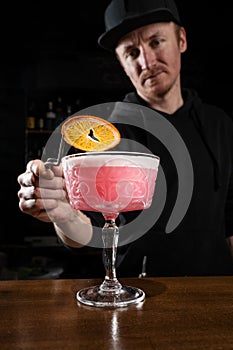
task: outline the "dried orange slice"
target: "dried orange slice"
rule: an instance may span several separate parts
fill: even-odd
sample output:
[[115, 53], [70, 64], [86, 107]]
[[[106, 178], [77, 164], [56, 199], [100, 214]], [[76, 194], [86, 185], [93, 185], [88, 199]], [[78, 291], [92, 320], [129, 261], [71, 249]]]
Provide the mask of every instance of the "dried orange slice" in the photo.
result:
[[107, 150], [114, 147], [119, 143], [121, 138], [120, 134], [118, 130], [114, 125], [107, 121], [99, 117], [87, 115], [80, 116], [76, 116], [72, 117], [63, 123], [61, 130], [65, 141], [72, 146], [80, 150], [87, 151], [102, 151]]

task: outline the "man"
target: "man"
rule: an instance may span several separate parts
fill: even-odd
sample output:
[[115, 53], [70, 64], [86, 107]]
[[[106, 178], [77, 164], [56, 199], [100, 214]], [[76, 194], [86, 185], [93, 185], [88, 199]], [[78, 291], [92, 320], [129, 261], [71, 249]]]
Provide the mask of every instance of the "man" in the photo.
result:
[[[121, 263], [118, 268], [118, 275], [139, 275], [142, 261], [147, 256], [147, 275], [194, 275], [233, 274], [233, 266], [230, 248], [233, 244], [233, 127], [232, 121], [221, 109], [203, 103], [194, 91], [181, 88], [181, 54], [187, 50], [186, 32], [181, 22], [177, 8], [173, 0], [135, 0], [129, 1], [113, 0], [105, 12], [106, 32], [99, 37], [100, 46], [115, 53], [122, 67], [136, 89], [125, 97], [125, 103], [140, 105], [158, 112], [162, 117], [181, 137], [189, 153], [193, 169], [193, 194], [188, 208], [183, 219], [170, 233], [166, 233], [167, 223], [171, 214], [179, 184], [175, 166], [164, 145], [151, 134], [135, 126], [119, 125], [123, 136], [130, 139], [138, 141], [160, 157], [167, 184], [167, 196], [165, 205], [160, 217], [148, 232], [134, 242], [121, 247], [119, 254]], [[74, 213], [67, 201], [61, 169], [56, 167], [47, 171], [41, 161], [35, 160], [28, 164], [26, 172], [17, 178], [21, 187], [18, 193], [20, 201], [19, 206], [22, 211], [42, 221], [52, 221], [58, 235], [66, 245], [76, 248], [88, 245], [93, 236], [93, 226], [99, 218], [89, 213]], [[125, 225], [137, 217], [124, 213], [122, 221]], [[40, 186], [44, 189], [39, 189], [39, 174], [40, 176]]]

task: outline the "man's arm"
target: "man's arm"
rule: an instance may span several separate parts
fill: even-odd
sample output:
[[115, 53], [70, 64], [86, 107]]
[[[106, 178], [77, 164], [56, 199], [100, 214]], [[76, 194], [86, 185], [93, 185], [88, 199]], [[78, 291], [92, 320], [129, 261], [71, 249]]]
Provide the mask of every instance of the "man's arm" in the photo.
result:
[[229, 245], [232, 257], [233, 259], [233, 236], [229, 236], [231, 237], [227, 237], [227, 241]]
[[54, 222], [54, 227], [56, 232], [58, 236], [64, 244], [70, 247], [75, 248], [80, 248], [88, 244], [92, 238], [93, 233], [91, 221], [86, 215], [79, 211], [77, 211], [70, 215], [69, 219], [65, 221], [59, 222]]

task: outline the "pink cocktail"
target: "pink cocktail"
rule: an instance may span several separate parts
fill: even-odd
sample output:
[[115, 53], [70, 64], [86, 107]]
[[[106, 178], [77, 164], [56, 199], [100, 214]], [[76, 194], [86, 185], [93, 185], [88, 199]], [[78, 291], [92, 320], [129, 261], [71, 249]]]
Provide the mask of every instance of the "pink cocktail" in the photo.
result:
[[102, 159], [103, 163], [98, 166], [94, 166], [93, 161], [95, 161], [97, 154], [93, 160], [93, 152], [91, 157], [83, 156], [79, 158], [72, 156], [67, 162], [67, 168], [64, 172], [68, 193], [72, 207], [77, 210], [82, 210], [97, 211], [103, 213], [104, 215], [113, 214], [117, 216], [119, 212], [145, 209], [149, 207], [151, 203], [154, 191], [155, 181], [157, 174], [157, 169], [153, 169], [149, 167], [150, 163], [145, 164], [143, 168], [131, 160], [127, 159], [122, 160], [122, 155], [118, 156], [113, 161], [112, 156], [105, 154]]
[[88, 305], [101, 306], [123, 306], [143, 300], [145, 296], [144, 292], [136, 288], [122, 286], [116, 278], [115, 265], [115, 260], [119, 230], [114, 221], [121, 212], [146, 209], [150, 207], [153, 198], [155, 186], [159, 163], [159, 157], [149, 154], [130, 152], [104, 151], [106, 152], [93, 152], [81, 153], [67, 156], [62, 159], [62, 163], [67, 190], [71, 206], [76, 210], [93, 211], [102, 213], [105, 219], [105, 225], [102, 231], [106, 260], [105, 264], [106, 270], [106, 274], [104, 282], [99, 286], [88, 288], [77, 293], [78, 300]]

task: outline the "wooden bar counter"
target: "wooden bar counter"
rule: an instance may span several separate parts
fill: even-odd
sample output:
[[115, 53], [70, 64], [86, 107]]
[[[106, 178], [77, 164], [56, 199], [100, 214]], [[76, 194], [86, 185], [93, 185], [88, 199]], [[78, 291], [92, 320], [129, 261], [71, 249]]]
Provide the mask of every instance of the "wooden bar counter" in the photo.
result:
[[170, 350], [228, 350], [233, 349], [233, 276], [222, 277], [189, 277], [126, 279], [119, 280], [122, 284], [135, 286], [144, 290], [146, 294], [146, 300], [140, 304], [116, 309], [80, 305], [76, 300], [76, 292], [82, 288], [98, 284], [101, 280], [78, 279], [48, 280], [38, 280], [0, 281], [0, 350], [7, 350], [23, 349], [32, 350], [39, 350], [50, 349], [59, 350], [80, 349], [87, 350], [96, 349], [100, 350], [109, 349], [127, 349], [139, 350], [143, 349]]

